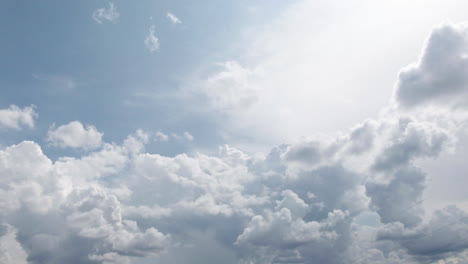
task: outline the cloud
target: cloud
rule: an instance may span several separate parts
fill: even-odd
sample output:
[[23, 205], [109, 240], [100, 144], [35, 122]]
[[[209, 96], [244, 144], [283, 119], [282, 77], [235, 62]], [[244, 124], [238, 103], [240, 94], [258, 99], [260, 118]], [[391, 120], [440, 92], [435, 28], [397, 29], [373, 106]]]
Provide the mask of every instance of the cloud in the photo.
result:
[[115, 23], [119, 20], [120, 15], [115, 6], [113, 2], [109, 2], [109, 7], [107, 8], [101, 8], [97, 9], [92, 13], [92, 17], [97, 23], [101, 24], [106, 21], [110, 22]]
[[193, 141], [194, 139], [194, 137], [188, 132], [184, 132], [183, 135], [184, 138], [189, 141]]
[[468, 48], [468, 29], [466, 24], [453, 24], [445, 23], [434, 29], [426, 42], [424, 49], [418, 62], [410, 65], [403, 69], [399, 75], [395, 90], [395, 101], [403, 107], [408, 108], [420, 105], [446, 105], [450, 107], [466, 107], [468, 104], [468, 66], [468, 57], [465, 55]]
[[169, 136], [166, 134], [160, 131], [156, 132], [155, 136], [157, 140], [162, 141], [167, 141], [169, 140]]
[[[103, 170], [99, 165], [99, 157], [103, 157], [107, 167], [113, 167], [117, 169], [107, 173], [117, 172], [123, 169], [119, 164], [121, 160], [108, 158], [112, 153], [117, 154], [132, 155], [136, 145], [144, 139], [138, 133], [128, 137], [121, 146], [108, 146], [103, 150], [82, 158], [79, 164], [81, 168], [89, 168], [85, 170], [79, 168], [71, 174], [76, 165], [76, 160], [64, 159], [54, 164], [43, 154], [39, 146], [32, 142], [23, 142], [0, 151], [0, 172], [2, 176], [0, 182], [1, 209], [0, 218], [1, 223], [13, 222], [12, 230], [17, 230], [16, 240], [28, 255], [28, 263], [128, 263], [129, 257], [142, 257], [160, 254], [168, 245], [170, 237], [153, 228], [140, 228], [136, 222], [122, 217], [122, 206], [120, 200], [126, 193], [115, 189], [109, 189], [100, 184], [86, 173]], [[9, 257], [1, 252], [3, 257]]]
[[149, 31], [149, 32], [144, 42], [145, 45], [148, 50], [152, 53], [153, 53], [159, 50], [159, 46], [160, 46], [158, 37], [156, 37], [155, 32], [155, 26], [153, 25], [151, 25]]
[[166, 134], [160, 131], [159, 131], [154, 134], [154, 137], [157, 142], [158, 141], [163, 142], [167, 142], [171, 140], [182, 141], [187, 141], [189, 142], [194, 140], [195, 139], [193, 135], [186, 131], [180, 134], [176, 133]]
[[180, 24], [182, 23], [180, 19], [172, 13], [171, 12], [167, 12], [166, 17], [174, 24]]
[[22, 109], [15, 105], [11, 105], [6, 109], [0, 109], [0, 128], [12, 129], [19, 130], [25, 127], [30, 128], [34, 128], [35, 123], [35, 119], [39, 115], [35, 111], [33, 106], [26, 107], [22, 108]]
[[9, 264], [27, 264], [27, 255], [26, 253], [16, 239], [17, 234], [16, 229], [9, 225], [4, 224], [0, 226], [0, 263]]
[[47, 141], [53, 146], [64, 148], [79, 148], [88, 150], [97, 148], [97, 147], [101, 146], [103, 133], [99, 132], [94, 126], [89, 126], [84, 127], [79, 121], [73, 121], [65, 125], [62, 125], [58, 127], [52, 126], [49, 130], [47, 136]]
[[[0, 149], [0, 260], [33, 263], [157, 263], [164, 259], [168, 263], [209, 263], [221, 258], [225, 263], [258, 264], [285, 263], [325, 263], [330, 264], [353, 263], [432, 263], [446, 259], [455, 263], [467, 263], [468, 214], [459, 207], [449, 206], [433, 212], [424, 210], [424, 192], [429, 180], [421, 161], [431, 161], [451, 151], [465, 128], [449, 111], [438, 112], [436, 117], [416, 111], [409, 113], [392, 108], [341, 133], [324, 138], [309, 137], [276, 146], [266, 153], [250, 154], [228, 145], [221, 146], [218, 153], [207, 154], [196, 152], [167, 156], [147, 151], [145, 147], [152, 138], [163, 141], [174, 139], [190, 141], [195, 139], [189, 132], [168, 135], [162, 132], [150, 133], [139, 130], [117, 143], [102, 142], [102, 134], [93, 126], [84, 126], [78, 121], [49, 129], [48, 140], [52, 145], [87, 149], [77, 157], [59, 157], [52, 161], [37, 142], [25, 141]], [[228, 112], [235, 108], [250, 108], [258, 90], [250, 85], [252, 71], [234, 63], [222, 64], [223, 70], [209, 78], [210, 85], [204, 92], [213, 108]], [[360, 225], [357, 220], [364, 214], [375, 215], [376, 225]], [[436, 100], [450, 110], [452, 101]], [[275, 127], [266, 127], [271, 132]]]
[[258, 93], [252, 83], [252, 80], [255, 76], [252, 71], [243, 67], [237, 61], [227, 61], [229, 62], [220, 63], [221, 70], [212, 75], [203, 83], [201, 92], [205, 95], [213, 108], [217, 110], [230, 111], [243, 108], [247, 108], [258, 100]]
[[[139, 258], [155, 260], [184, 252], [195, 244], [199, 247], [216, 243], [235, 256], [236, 263], [315, 263], [342, 263], [342, 259], [354, 259], [358, 256], [374, 260], [401, 254], [394, 263], [410, 263], [407, 259], [420, 259], [425, 249], [408, 246], [401, 237], [410, 234], [423, 234], [427, 228], [421, 220], [422, 209], [414, 205], [420, 200], [425, 187], [425, 173], [414, 166], [417, 160], [435, 158], [446, 150], [454, 134], [441, 128], [436, 121], [408, 119], [394, 113], [378, 120], [369, 120], [330, 140], [308, 140], [275, 147], [265, 156], [250, 155], [229, 146], [222, 146], [217, 155], [193, 154], [181, 154], [171, 157], [145, 152], [145, 146], [153, 135], [140, 130], [128, 136], [122, 143], [102, 143], [102, 149], [89, 152], [78, 158], [62, 157], [53, 162], [42, 152], [38, 144], [26, 141], [0, 150], [0, 221], [20, 234], [11, 243], [21, 245], [30, 263], [137, 263]], [[380, 218], [380, 225], [370, 231], [373, 235], [367, 238], [354, 237], [354, 232], [363, 233], [362, 227], [353, 225], [356, 217], [367, 211], [375, 212]], [[448, 247], [443, 242], [431, 243], [425, 240], [426, 247], [444, 251], [443, 256], [457, 257], [459, 252], [468, 246], [460, 242]], [[465, 213], [456, 209], [439, 217], [436, 212], [434, 219], [450, 218], [446, 221], [463, 222]], [[73, 122], [63, 127], [79, 126], [81, 133], [93, 130]], [[398, 148], [405, 158], [394, 158], [391, 149]], [[216, 236], [203, 235], [205, 230], [212, 230]], [[439, 260], [443, 255], [430, 255], [431, 260]], [[380, 243], [391, 243], [392, 247], [379, 247]], [[369, 173], [373, 175], [367, 182], [363, 181]], [[380, 161], [387, 166], [376, 166]], [[373, 144], [361, 144], [369, 140]]]

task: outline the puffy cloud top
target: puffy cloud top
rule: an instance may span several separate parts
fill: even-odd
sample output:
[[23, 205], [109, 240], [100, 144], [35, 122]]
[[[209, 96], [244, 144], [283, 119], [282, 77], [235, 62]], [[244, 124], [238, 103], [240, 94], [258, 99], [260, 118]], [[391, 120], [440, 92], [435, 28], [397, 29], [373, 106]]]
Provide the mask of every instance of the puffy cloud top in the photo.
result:
[[21, 108], [15, 105], [11, 105], [6, 109], [0, 109], [0, 128], [14, 129], [18, 130], [24, 128], [22, 127], [32, 128], [34, 127], [35, 119], [38, 115], [35, 111], [33, 106]]
[[400, 72], [396, 86], [395, 95], [395, 99], [401, 106], [410, 108], [419, 105], [425, 104], [446, 105], [454, 107], [466, 107], [468, 103], [468, 59], [467, 55], [468, 47], [468, 24], [450, 24], [446, 23], [439, 26], [433, 30], [425, 45], [422, 55], [417, 63], [409, 65]]
[[78, 121], [73, 121], [67, 124], [57, 127], [52, 126], [48, 131], [47, 140], [52, 146], [63, 148], [79, 148], [88, 150], [97, 148], [97, 147], [101, 146], [103, 133], [99, 132], [94, 126], [84, 126]]

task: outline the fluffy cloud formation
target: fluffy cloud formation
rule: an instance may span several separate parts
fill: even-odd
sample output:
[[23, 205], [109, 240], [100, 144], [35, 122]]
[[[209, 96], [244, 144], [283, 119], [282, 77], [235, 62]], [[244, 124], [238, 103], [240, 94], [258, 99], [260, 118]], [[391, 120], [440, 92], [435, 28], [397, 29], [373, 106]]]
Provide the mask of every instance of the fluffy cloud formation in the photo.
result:
[[0, 109], [0, 128], [13, 129], [19, 130], [23, 128], [23, 127], [32, 128], [34, 127], [34, 119], [39, 115], [35, 111], [33, 106], [26, 107], [22, 108], [22, 109], [15, 105], [11, 105], [6, 109]]
[[159, 50], [159, 40], [157, 36], [155, 34], [155, 26], [153, 25], [151, 25], [147, 36], [144, 42], [145, 45], [148, 50], [152, 53], [153, 53]]
[[52, 126], [49, 130], [47, 136], [47, 141], [53, 146], [64, 148], [69, 148], [94, 149], [98, 147], [102, 144], [102, 139], [103, 133], [99, 132], [94, 126], [89, 126], [88, 124], [85, 128], [79, 121], [73, 121], [67, 124], [58, 127]]
[[97, 9], [92, 13], [92, 17], [97, 23], [101, 24], [106, 21], [110, 22], [115, 23], [117, 22], [119, 17], [120, 17], [120, 14], [115, 6], [113, 2], [109, 2], [109, 7], [107, 8], [101, 8]]
[[[394, 263], [409, 263], [427, 259], [435, 261], [447, 256], [459, 258], [458, 252], [463, 251], [468, 245], [459, 239], [466, 231], [466, 213], [455, 207], [450, 207], [435, 213], [432, 221], [427, 224], [421, 221], [423, 211], [418, 205], [426, 180], [425, 174], [415, 166], [414, 161], [436, 157], [449, 148], [454, 132], [441, 127], [437, 121], [418, 120], [391, 114], [378, 120], [368, 121], [331, 140], [310, 140], [276, 147], [266, 156], [251, 156], [227, 145], [220, 148], [217, 155], [185, 154], [169, 157], [144, 152], [144, 146], [150, 139], [149, 134], [139, 130], [119, 144], [105, 144], [100, 150], [86, 154], [80, 158], [63, 157], [53, 162], [43, 154], [39, 145], [27, 141], [6, 148], [0, 152], [0, 222], [17, 233], [15, 240], [10, 234], [9, 243], [25, 251], [29, 263], [138, 263], [138, 259], [159, 258], [209, 242], [203, 233], [215, 232], [214, 241], [234, 254], [237, 263], [343, 263], [344, 258], [357, 261], [362, 258], [365, 263], [385, 263], [387, 257]], [[355, 218], [366, 211], [374, 211], [380, 218], [381, 225], [370, 230], [355, 224]], [[440, 242], [424, 238], [439, 227], [442, 220], [456, 223]], [[405, 242], [408, 237], [422, 241], [417, 246]], [[412, 205], [411, 212], [404, 212]], [[361, 141], [373, 142], [364, 145]]]
[[401, 106], [410, 108], [414, 106], [424, 104], [445, 105], [449, 105], [453, 107], [466, 107], [468, 103], [468, 59], [467, 55], [468, 47], [468, 29], [467, 24], [450, 24], [446, 23], [439, 26], [433, 30], [427, 41], [424, 49], [418, 62], [410, 65], [401, 71], [396, 86], [395, 99]]
[[[0, 150], [0, 258], [31, 263], [130, 263], [159, 262], [174, 263], [186, 254], [189, 263], [206, 263], [221, 258], [226, 263], [252, 264], [289, 263], [325, 263], [330, 264], [353, 263], [436, 263], [445, 259], [454, 263], [467, 263], [468, 214], [454, 205], [431, 212], [424, 212], [423, 196], [428, 180], [427, 174], [418, 162], [434, 159], [451, 151], [466, 121], [452, 117], [450, 110], [461, 94], [449, 93], [437, 104], [447, 109], [434, 115], [426, 114], [418, 101], [406, 101], [416, 112], [409, 113], [393, 108], [376, 118], [364, 121], [344, 133], [324, 139], [306, 138], [295, 143], [276, 146], [267, 153], [252, 155], [227, 145], [220, 147], [217, 154], [181, 154], [171, 157], [144, 151], [152, 135], [139, 129], [120, 143], [103, 143], [101, 148], [78, 157], [61, 157], [54, 161], [45, 155], [37, 142], [25, 141]], [[214, 78], [211, 93], [221, 107], [246, 103], [243, 97], [225, 98], [216, 91], [234, 80], [248, 79], [249, 73], [233, 64], [231, 70]], [[101, 134], [93, 127], [84, 127], [77, 121], [50, 131], [71, 142], [91, 134], [101, 142]], [[376, 224], [367, 226], [358, 221], [366, 213], [376, 217]], [[210, 250], [207, 259], [202, 258], [203, 249], [210, 248], [215, 244], [219, 250]], [[153, 135], [162, 141], [171, 137], [161, 132]], [[438, 51], [427, 48], [425, 57]], [[187, 141], [194, 138], [187, 133], [183, 135]], [[441, 50], [454, 48], [448, 44]]]

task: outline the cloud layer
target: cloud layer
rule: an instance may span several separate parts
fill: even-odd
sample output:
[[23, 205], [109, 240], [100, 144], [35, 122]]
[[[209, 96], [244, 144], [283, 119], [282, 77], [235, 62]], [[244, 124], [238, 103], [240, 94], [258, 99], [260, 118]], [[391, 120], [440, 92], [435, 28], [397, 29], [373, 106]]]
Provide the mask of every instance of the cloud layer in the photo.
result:
[[[427, 172], [417, 164], [421, 161], [435, 159], [453, 150], [466, 119], [455, 118], [450, 114], [454, 107], [466, 113], [465, 95], [467, 82], [463, 73], [466, 25], [444, 24], [432, 32], [419, 62], [400, 72], [393, 104], [377, 118], [363, 121], [346, 132], [325, 139], [305, 138], [297, 142], [273, 147], [268, 153], [252, 155], [228, 145], [221, 146], [217, 154], [181, 154], [171, 157], [145, 151], [145, 146], [152, 140], [166, 141], [171, 138], [191, 141], [194, 137], [187, 132], [181, 135], [137, 131], [119, 143], [102, 142], [102, 133], [92, 126], [84, 126], [78, 121], [49, 129], [48, 142], [54, 146], [90, 149], [80, 157], [61, 157], [52, 161], [37, 142], [25, 141], [0, 149], [0, 259], [6, 263], [139, 263], [144, 261], [174, 263], [174, 259], [186, 257], [186, 263], [208, 263], [221, 258], [227, 263], [251, 264], [288, 263], [433, 263], [447, 258], [454, 263], [466, 263], [468, 243], [468, 213], [454, 205], [425, 213], [423, 195], [428, 182]], [[227, 110], [256, 102], [248, 83], [252, 73], [235, 63], [221, 65], [227, 69], [209, 79], [206, 93], [215, 108]], [[12, 106], [0, 113], [3, 126], [17, 129], [23, 126], [34, 127], [34, 109]], [[145, 43], [152, 53], [159, 48], [152, 26]], [[375, 216], [377, 225], [367, 225], [358, 221], [365, 213]], [[429, 104], [445, 110], [436, 111]], [[215, 244], [220, 250], [210, 250]], [[202, 254], [207, 248], [210, 254]]]

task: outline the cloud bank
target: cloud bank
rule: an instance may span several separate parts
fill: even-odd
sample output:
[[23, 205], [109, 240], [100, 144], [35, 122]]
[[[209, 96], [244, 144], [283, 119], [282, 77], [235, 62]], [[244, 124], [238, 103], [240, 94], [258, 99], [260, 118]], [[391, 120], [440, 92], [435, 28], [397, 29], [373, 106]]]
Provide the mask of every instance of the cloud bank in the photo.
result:
[[[162, 133], [149, 133], [139, 130], [120, 143], [101, 142], [102, 134], [91, 126], [85, 127], [77, 121], [49, 130], [49, 142], [61, 147], [91, 148], [103, 145], [99, 149], [85, 153], [80, 158], [62, 157], [54, 161], [44, 154], [38, 142], [26, 141], [3, 148], [0, 152], [0, 258], [9, 263], [144, 263], [145, 259], [151, 262], [172, 263], [178, 258], [187, 263], [208, 263], [221, 258], [225, 263], [256, 264], [279, 263], [434, 263], [447, 258], [452, 263], [466, 263], [468, 243], [468, 213], [454, 205], [431, 212], [425, 212], [422, 199], [428, 180], [427, 173], [418, 165], [418, 161], [435, 159], [453, 150], [466, 119], [460, 120], [450, 115], [453, 107], [466, 112], [465, 94], [467, 84], [463, 72], [466, 26], [446, 24], [432, 31], [419, 63], [401, 71], [395, 90], [394, 104], [377, 118], [363, 121], [344, 133], [325, 139], [306, 138], [296, 143], [276, 146], [265, 154], [251, 155], [228, 145], [221, 146], [217, 154], [181, 154], [171, 157], [145, 152], [145, 146], [154, 137], [160, 140], [168, 140], [169, 136]], [[246, 81], [250, 73], [233, 64], [225, 64], [231, 71], [213, 77], [208, 92], [217, 108], [233, 107], [251, 102], [249, 89], [231, 87], [232, 79]], [[376, 216], [377, 225], [359, 224], [358, 218], [367, 213]], [[235, 94], [228, 97], [217, 91], [222, 87]], [[154, 30], [152, 26], [148, 42], [154, 46]], [[429, 104], [446, 110], [436, 112]], [[183, 137], [187, 140], [194, 140], [187, 132]], [[14, 107], [6, 112], [25, 111]], [[220, 250], [210, 250], [215, 244]]]

